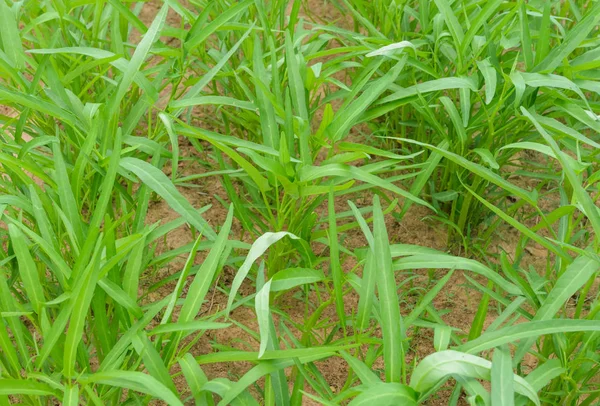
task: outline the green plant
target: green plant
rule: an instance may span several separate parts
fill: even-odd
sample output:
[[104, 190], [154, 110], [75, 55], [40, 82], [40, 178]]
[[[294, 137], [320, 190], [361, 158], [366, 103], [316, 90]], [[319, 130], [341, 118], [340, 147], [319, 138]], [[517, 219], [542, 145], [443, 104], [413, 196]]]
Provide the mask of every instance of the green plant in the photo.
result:
[[[405, 1], [393, 4], [357, 1], [340, 1], [339, 7], [351, 13], [357, 26], [364, 27], [377, 41], [391, 41], [389, 52], [407, 54], [407, 69], [394, 86], [394, 93], [382, 99], [365, 115], [376, 117], [386, 112], [385, 119], [374, 121], [371, 126], [376, 133], [389, 136], [406, 148], [420, 151], [424, 145], [428, 151], [416, 159], [427, 163], [427, 168], [412, 185], [411, 192], [417, 196], [424, 195], [443, 215], [442, 220], [453, 225], [454, 234], [463, 237], [475, 236], [480, 224], [490, 213], [469, 194], [463, 185], [467, 185], [477, 193], [500, 204], [508, 196], [525, 199], [527, 203], [535, 206], [537, 197], [509, 190], [498, 177], [506, 177], [505, 169], [517, 156], [518, 150], [506, 145], [539, 140], [531, 131], [532, 123], [521, 118], [520, 107], [533, 108], [544, 115], [560, 106], [579, 106], [588, 111], [595, 102], [594, 80], [588, 72], [596, 68], [589, 62], [595, 51], [584, 53], [581, 49], [593, 42], [593, 34], [598, 17], [597, 4], [586, 11], [581, 3], [502, 1], [481, 2], [423, 1]], [[574, 124], [583, 134], [595, 127], [592, 120], [580, 110], [577, 118], [585, 120]], [[560, 137], [577, 137], [575, 133], [554, 127]], [[574, 17], [564, 26], [559, 23], [560, 18]], [[546, 186], [545, 178], [540, 180], [538, 190]], [[565, 57], [571, 62], [561, 65]]]
[[[336, 195], [356, 193], [367, 188], [378, 188], [423, 205], [428, 205], [394, 183], [412, 176], [400, 172], [415, 165], [404, 165], [404, 161], [413, 157], [346, 141], [351, 129], [368, 107], [391, 86], [405, 66], [405, 59], [394, 60], [388, 73], [378, 76], [386, 57], [367, 58], [363, 67], [350, 59], [362, 58], [367, 49], [347, 55], [346, 48], [326, 49], [334, 39], [345, 40], [334, 36], [325, 28], [315, 27], [309, 30], [289, 26], [283, 34], [272, 33], [266, 40], [246, 32], [237, 43], [245, 56], [228, 60], [232, 66], [214, 88], [226, 96], [207, 95], [173, 102], [169, 106], [175, 115], [182, 109], [211, 103], [223, 117], [225, 136], [173, 118], [175, 131], [186, 136], [199, 151], [205, 149], [197, 140], [211, 143], [214, 159], [220, 166], [214, 175], [221, 175], [228, 195], [245, 230], [256, 236], [271, 231], [289, 231], [309, 243], [323, 234], [318, 231], [318, 219], [315, 210], [324, 202], [332, 187]], [[282, 253], [290, 251], [290, 244], [281, 244], [270, 253], [269, 269], [280, 268], [285, 260]], [[348, 75], [354, 70], [359, 78], [349, 88], [334, 77]], [[325, 96], [320, 95], [330, 84], [340, 88], [337, 92], [325, 90]], [[331, 105], [339, 99], [341, 103], [335, 113]], [[331, 59], [309, 64], [327, 55]], [[305, 258], [299, 265], [310, 266], [310, 261]], [[283, 43], [279, 48], [272, 46], [278, 40]]]
[[[421, 404], [439, 395], [449, 404], [594, 404], [600, 397], [600, 305], [597, 280], [600, 271], [598, 191], [597, 39], [598, 3], [576, 1], [339, 1], [333, 3], [353, 18], [354, 27], [320, 18], [317, 24], [301, 1], [166, 1], [154, 11], [154, 3], [107, 1], [0, 1], [0, 300], [0, 404], [220, 404], [300, 405], [310, 399], [323, 404]], [[450, 230], [447, 251], [404, 242], [403, 227], [413, 202]], [[461, 329], [448, 319], [444, 301], [460, 300], [454, 289], [462, 279], [474, 298], [470, 327]], [[215, 199], [224, 207], [195, 207], [188, 198], [196, 190], [214, 194], [200, 179], [221, 181], [226, 193]], [[173, 212], [174, 218], [151, 224], [156, 204]], [[210, 366], [217, 363], [241, 369], [225, 378]], [[509, 226], [518, 234], [511, 245], [498, 244]], [[337, 365], [335, 389], [327, 365]], [[456, 250], [456, 235], [465, 250]]]

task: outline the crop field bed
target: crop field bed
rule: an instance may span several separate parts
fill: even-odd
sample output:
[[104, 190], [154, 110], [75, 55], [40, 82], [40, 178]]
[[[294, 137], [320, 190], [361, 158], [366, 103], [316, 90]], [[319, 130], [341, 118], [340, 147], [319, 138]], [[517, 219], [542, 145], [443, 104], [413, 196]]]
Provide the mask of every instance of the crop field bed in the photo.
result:
[[600, 192], [600, 3], [588, 0], [391, 0], [154, 0], [141, 2], [113, 0], [0, 0], [0, 325], [0, 404], [55, 405], [230, 405], [600, 405]]
[[[447, 231], [445, 226], [422, 220], [430, 214], [429, 210], [413, 206], [399, 223], [389, 216], [385, 219], [391, 242], [415, 244], [443, 251], [447, 248]], [[481, 298], [480, 293], [465, 286], [465, 280], [458, 271], [450, 278], [443, 295], [434, 300], [434, 307], [449, 311], [441, 317], [450, 325], [459, 329], [464, 333], [468, 332]], [[204, 217], [214, 225], [222, 224], [228, 212], [211, 194], [215, 194], [227, 201], [227, 195], [218, 178], [210, 178], [196, 183], [200, 191], [212, 191], [212, 193], [199, 195], [196, 189], [179, 188], [180, 193], [196, 207], [212, 205]], [[192, 350], [193, 354], [198, 355], [210, 352], [210, 341], [242, 350], [257, 350], [258, 343], [248, 333], [238, 327], [207, 334]], [[348, 364], [340, 360], [330, 360], [316, 364], [334, 392], [343, 388], [348, 375]], [[351, 27], [350, 22], [344, 19], [334, 6], [321, 0], [311, 0], [302, 6], [301, 13], [306, 17], [305, 7], [310, 9], [315, 17], [335, 22], [347, 28]], [[234, 364], [228, 363], [206, 365], [203, 369], [210, 378], [239, 378], [253, 366], [250, 362]], [[173, 220], [179, 216], [164, 201], [148, 207], [147, 224], [163, 220]], [[305, 321], [305, 310], [290, 296], [281, 301], [280, 306], [296, 324]], [[415, 336], [414, 356], [422, 358], [434, 352], [431, 332], [421, 331], [422, 338]], [[167, 248], [173, 249], [193, 242], [193, 236], [185, 225], [180, 230], [170, 233], [167, 239]], [[255, 318], [251, 309], [243, 308], [232, 313], [231, 317], [255, 331], [259, 328], [256, 322], [247, 322]], [[140, 19], [149, 26], [160, 8], [160, 1], [153, 1], [144, 6]], [[547, 251], [538, 246], [538, 250], [530, 252], [524, 263], [544, 267]], [[345, 237], [348, 247], [357, 248], [365, 245], [366, 241], [363, 234], [353, 229]], [[497, 239], [507, 252], [514, 252], [515, 235], [508, 235], [509, 230], [503, 229]], [[205, 307], [224, 308], [227, 303], [227, 296], [217, 291]], [[432, 405], [446, 405], [450, 394], [450, 388], [426, 403]], [[351, 313], [358, 303], [358, 295], [347, 295], [344, 301], [346, 312]], [[226, 285], [231, 284], [236, 269], [226, 270], [219, 284]], [[175, 282], [164, 287], [155, 296], [155, 300], [163, 297], [171, 292]], [[236, 239], [242, 239], [242, 226], [234, 223], [231, 234]], [[335, 210], [339, 212], [346, 209], [348, 199], [336, 199]], [[180, 173], [185, 177], [199, 172], [197, 167], [190, 168], [180, 167]], [[354, 260], [341, 265], [344, 272], [349, 272], [356, 264]], [[193, 154], [194, 146], [182, 144], [182, 154]], [[427, 282], [426, 271], [416, 270], [421, 282]], [[179, 264], [173, 263], [171, 268], [178, 271], [183, 265], [186, 257], [182, 257]], [[175, 382], [183, 392], [187, 386], [185, 378]], [[496, 314], [488, 314], [485, 323], [487, 327], [495, 318]], [[334, 309], [329, 309], [322, 319], [335, 317]], [[363, 206], [369, 206], [371, 202], [356, 196]], [[245, 288], [244, 294], [252, 292], [252, 285], [248, 282]], [[303, 404], [321, 404], [306, 399]], [[176, 16], [166, 20], [176, 24]], [[355, 141], [360, 142], [362, 138], [358, 134]], [[167, 270], [164, 276], [174, 272]], [[378, 368], [384, 367], [380, 361]], [[321, 212], [326, 213], [326, 206]], [[165, 174], [170, 175], [168, 168]]]

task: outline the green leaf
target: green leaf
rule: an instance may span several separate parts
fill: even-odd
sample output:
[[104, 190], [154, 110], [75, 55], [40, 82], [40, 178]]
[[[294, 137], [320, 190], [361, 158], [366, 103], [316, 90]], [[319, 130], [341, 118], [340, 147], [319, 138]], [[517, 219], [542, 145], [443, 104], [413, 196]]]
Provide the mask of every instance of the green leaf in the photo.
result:
[[232, 325], [229, 323], [221, 323], [208, 321], [198, 320], [197, 321], [185, 322], [169, 323], [160, 325], [154, 328], [148, 332], [148, 335], [153, 335], [169, 333], [176, 332], [194, 332], [204, 330], [222, 329], [227, 328]]
[[413, 324], [413, 323], [420, 315], [433, 301], [437, 297], [439, 293], [445, 286], [448, 282], [452, 276], [453, 272], [452, 269], [445, 275], [439, 280], [434, 287], [429, 290], [423, 297], [418, 304], [405, 319], [405, 323], [406, 329]]
[[600, 214], [596, 205], [589, 194], [583, 187], [581, 181], [575, 173], [564, 153], [560, 149], [556, 141], [552, 138], [529, 112], [525, 108], [521, 107], [521, 112], [530, 120], [552, 149], [561, 165], [563, 170], [573, 189], [575, 195], [582, 206], [585, 214], [590, 221], [596, 235], [600, 235]]
[[[552, 149], [546, 145], [538, 143], [532, 142], [517, 142], [503, 146], [499, 150], [514, 148], [519, 149], [527, 149], [535, 151], [553, 158], [558, 160], [558, 158]], [[565, 154], [563, 157], [570, 167], [571, 167], [578, 172], [581, 172], [586, 169], [589, 165], [584, 164]]]
[[309, 268], [289, 268], [277, 272], [271, 280], [271, 286], [270, 288], [271, 292], [285, 291], [295, 287], [323, 281], [325, 278], [323, 271]]
[[488, 181], [525, 200], [532, 205], [536, 205], [536, 199], [534, 194], [512, 184], [497, 174], [486, 168], [470, 161], [461, 156], [432, 145], [413, 140], [390, 137], [391, 138], [396, 139], [418, 145], [424, 146], [438, 153], [445, 158], [461, 166]]
[[[234, 388], [234, 384], [226, 378], [216, 378], [206, 383], [203, 387], [205, 392], [212, 392], [217, 394], [218, 396], [223, 397], [230, 391]], [[258, 406], [260, 405], [251, 395], [248, 390], [242, 390], [235, 398], [230, 401], [227, 405], [236, 406]]]
[[574, 92], [589, 106], [587, 99], [580, 87], [570, 80], [562, 76], [554, 74], [548, 74], [532, 73], [522, 72], [521, 75], [526, 85], [535, 88], [542, 87], [546, 87], [570, 90]]
[[525, 235], [557, 255], [567, 260], [571, 259], [563, 250], [557, 247], [547, 239], [537, 234], [529, 228], [505, 213], [497, 207], [490, 203], [488, 201], [477, 194], [467, 186], [463, 185], [465, 189], [475, 196], [482, 204], [495, 213], [503, 220], [518, 230]]
[[414, 202], [422, 205], [434, 210], [432, 206], [423, 200], [402, 189], [396, 185], [366, 171], [358, 167], [339, 164], [330, 164], [321, 166], [303, 166], [299, 174], [302, 182], [309, 182], [313, 180], [328, 177], [339, 177], [346, 181], [346, 178], [359, 180], [369, 184], [375, 187], [379, 187], [388, 190], [406, 198]]
[[159, 195], [168, 203], [170, 207], [183, 217], [192, 225], [205, 235], [209, 240], [215, 240], [216, 234], [192, 205], [180, 194], [167, 176], [157, 168], [148, 163], [136, 158], [127, 157], [121, 159], [120, 163], [121, 167], [132, 172], [139, 177], [142, 182]]
[[16, 374], [21, 370], [18, 354], [17, 356], [17, 349], [14, 342], [14, 337], [9, 337], [8, 332], [8, 327], [4, 320], [4, 316], [0, 314], [0, 349], [7, 361], [8, 366], [6, 368], [9, 373]]
[[167, 298], [152, 304], [146, 311], [142, 319], [137, 321], [123, 334], [105, 357], [97, 371], [109, 371], [119, 367], [122, 364], [119, 364], [120, 358], [131, 345], [132, 341], [139, 332], [148, 325], [167, 304], [168, 298]]
[[[232, 139], [236, 137], [224, 137], [217, 134], [201, 130], [199, 130], [193, 135], [199, 138], [207, 141], [226, 154], [242, 168], [253, 181], [258, 189], [263, 193], [270, 190], [269, 182], [255, 167], [252, 163], [245, 159], [236, 151], [226, 145], [228, 142], [227, 138]], [[265, 148], [270, 151], [273, 151], [276, 156], [277, 153], [271, 148]], [[248, 144], [241, 142], [236, 144], [244, 146]], [[257, 144], [249, 143], [253, 146]]]
[[367, 252], [365, 263], [363, 269], [363, 275], [362, 282], [359, 293], [358, 313], [356, 322], [359, 330], [363, 331], [368, 328], [372, 313], [375, 300], [375, 290], [378, 276], [377, 267], [374, 250], [370, 247]]
[[287, 232], [281, 232], [273, 233], [269, 232], [264, 234], [253, 243], [247, 256], [244, 262], [238, 271], [232, 283], [231, 292], [230, 290], [226, 312], [227, 316], [230, 312], [236, 295], [251, 267], [256, 260], [265, 253], [267, 249], [281, 239], [287, 236], [293, 239], [299, 239], [299, 237]]
[[[419, 173], [419, 174], [413, 182], [410, 189], [410, 193], [418, 198], [423, 189], [432, 176], [442, 158], [441, 154], [433, 150], [425, 163], [425, 169]], [[404, 203], [400, 217], [402, 218], [410, 208], [413, 203], [413, 201], [407, 199]], [[449, 144], [447, 140], [443, 140], [438, 145], [438, 149], [446, 150], [449, 148]]]
[[514, 406], [514, 385], [513, 372], [510, 351], [506, 344], [495, 349], [494, 352], [491, 370], [491, 392], [492, 406]]
[[417, 405], [417, 396], [413, 389], [405, 385], [397, 383], [386, 383], [380, 382], [370, 386], [348, 404], [351, 406], [391, 405], [407, 405], [405, 406]]
[[401, 41], [399, 42], [393, 43], [382, 47], [367, 54], [366, 53], [366, 57], [372, 57], [376, 56], [383, 55], [387, 56], [395, 54], [397, 50], [402, 50], [406, 48], [411, 48], [416, 52], [416, 46], [409, 41]]
[[102, 223], [108, 210], [116, 183], [116, 177], [119, 165], [121, 150], [122, 131], [120, 127], [113, 138], [113, 142], [112, 149], [107, 168], [101, 183], [100, 194], [97, 200], [88, 229], [88, 232], [80, 254], [75, 264], [72, 277], [77, 280], [82, 270], [86, 267], [91, 256], [100, 233]]
[[386, 91], [395, 80], [403, 69], [407, 58], [403, 57], [400, 61], [396, 62], [392, 68], [382, 77], [376, 80], [365, 89], [361, 95], [357, 98], [348, 106], [336, 114], [328, 129], [331, 139], [335, 142], [339, 141], [347, 134], [351, 127], [357, 123], [362, 114], [382, 93]]
[[173, 128], [173, 123], [171, 117], [166, 114], [162, 112], [157, 115], [163, 123], [167, 131], [170, 140], [172, 153], [171, 178], [174, 182], [177, 177], [177, 174], [179, 162], [179, 144], [177, 135]]
[[75, 232], [78, 246], [79, 245], [83, 244], [84, 236], [84, 229], [79, 212], [79, 208], [74, 196], [72, 188], [67, 171], [66, 166], [59, 144], [56, 142], [53, 146], [55, 174], [55, 178], [58, 190], [61, 208], [66, 215]]
[[477, 91], [477, 86], [475, 80], [471, 78], [448, 77], [429, 81], [417, 84], [395, 92], [389, 96], [382, 99], [378, 104], [383, 104], [392, 102], [420, 94], [453, 89], [469, 89], [473, 91]]
[[158, 351], [153, 344], [148, 338], [144, 332], [140, 332], [133, 338], [134, 345], [141, 356], [145, 368], [149, 373], [149, 374], [166, 387], [174, 394], [178, 395], [178, 393], [174, 383], [168, 370]]
[[271, 316], [269, 302], [271, 280], [268, 280], [256, 295], [255, 300], [255, 308], [260, 336], [260, 344], [258, 358], [261, 358], [264, 354], [268, 346], [270, 323]]
[[297, 53], [294, 46], [292, 31], [286, 31], [285, 44], [288, 79], [288, 84], [290, 91], [292, 104], [300, 120], [298, 124], [299, 128], [298, 137], [299, 150], [300, 158], [305, 165], [311, 165], [313, 161], [310, 152], [309, 142], [308, 138], [310, 133], [308, 112], [303, 78], [302, 78], [298, 56], [302, 56], [301, 52]]
[[[71, 313], [69, 321], [69, 325], [64, 344], [64, 375], [68, 377], [74, 377], [77, 349], [83, 337], [83, 332], [85, 325], [85, 321], [98, 280], [100, 268], [99, 263], [102, 240], [98, 239], [95, 248], [87, 266], [77, 280], [73, 288], [73, 293], [70, 299], [68, 306], [63, 308], [67, 315]], [[54, 323], [59, 326], [63, 323]]]
[[437, 253], [439, 254], [431, 253], [412, 255], [394, 261], [394, 270], [422, 269], [457, 269], [468, 270], [486, 277], [507, 292], [516, 295], [520, 294], [520, 288], [502, 278], [499, 274], [488, 267], [474, 260]]
[[35, 217], [37, 225], [40, 230], [40, 235], [53, 247], [58, 247], [58, 242], [51, 223], [49, 219], [43, 204], [40, 198], [34, 185], [29, 185], [29, 191], [33, 213]]
[[447, 349], [450, 342], [452, 332], [452, 328], [448, 326], [443, 325], [439, 325], [434, 328], [434, 340], [433, 344], [436, 351], [442, 351]]
[[550, 24], [551, 20], [552, 4], [551, 2], [545, 2], [544, 7], [541, 24], [540, 25], [538, 38], [536, 47], [535, 60], [536, 66], [548, 55], [548, 51], [550, 47], [551, 43], [550, 37], [551, 35], [551, 28]]
[[485, 7], [479, 11], [475, 19], [471, 21], [468, 27], [468, 30], [460, 43], [460, 49], [458, 49], [458, 52], [463, 55], [466, 55], [466, 51], [469, 46], [484, 24], [488, 22], [490, 17], [494, 14], [503, 2], [505, 0], [490, 0], [485, 3]]
[[63, 281], [71, 276], [71, 270], [63, 258], [61, 254], [52, 247], [47, 240], [32, 231], [23, 224], [11, 218], [11, 224], [20, 229], [32, 242], [36, 244], [44, 251], [57, 267], [61, 273], [61, 275], [56, 277]]
[[233, 206], [230, 205], [227, 217], [207, 257], [202, 264], [188, 290], [187, 295], [180, 312], [178, 322], [188, 322], [193, 320], [198, 313], [217, 271], [221, 256], [225, 248], [231, 228], [233, 217]]
[[333, 280], [334, 291], [335, 295], [336, 311], [342, 328], [345, 332], [346, 322], [346, 317], [344, 304], [343, 289], [344, 280], [339, 255], [339, 236], [337, 230], [337, 223], [335, 211], [335, 198], [333, 186], [330, 187], [328, 202], [329, 245], [330, 251], [330, 275]]
[[378, 376], [366, 365], [363, 362], [344, 351], [340, 351], [340, 354], [346, 361], [355, 374], [356, 374], [363, 384], [374, 385], [381, 382]]
[[529, 373], [525, 379], [536, 391], [540, 391], [553, 379], [559, 376], [566, 371], [559, 359], [549, 359], [544, 363], [540, 366], [536, 367], [531, 373]]
[[203, 23], [202, 19], [197, 19], [198, 25], [195, 24], [189, 32], [184, 45], [188, 53], [191, 52], [210, 36], [227, 22], [250, 6], [255, 0], [247, 0], [236, 4], [232, 7], [228, 7], [226, 11], [220, 14], [208, 24], [204, 28], [201, 24]]
[[[466, 343], [457, 347], [457, 350], [469, 353], [478, 353], [505, 344], [528, 338], [532, 338], [549, 334], [576, 332], [591, 331], [596, 332], [600, 331], [600, 321], [594, 320], [552, 319], [554, 320], [543, 320], [527, 322], [512, 326], [505, 327], [491, 332], [486, 332], [476, 339]], [[513, 362], [518, 359], [515, 355]]]
[[385, 225], [385, 220], [380, 205], [379, 196], [375, 194], [373, 206], [374, 242], [374, 254], [378, 270], [377, 279], [377, 287], [379, 294], [381, 313], [381, 326], [383, 337], [383, 355], [387, 382], [400, 382], [402, 375], [402, 365], [404, 361], [404, 355], [401, 340], [400, 327], [401, 323], [400, 308], [395, 277], [392, 265], [388, 234]]
[[447, 190], [449, 191], [445, 191], [432, 194], [432, 198], [438, 201], [443, 202], [448, 202], [456, 200], [458, 198], [459, 194], [457, 191], [453, 190]]
[[529, 19], [526, 11], [526, 7], [527, 7], [525, 2], [520, 2], [519, 15], [520, 25], [521, 47], [525, 63], [525, 69], [528, 71], [532, 69], [533, 63], [533, 47], [531, 41], [531, 37], [529, 25]]
[[153, 44], [158, 39], [163, 26], [166, 20], [169, 4], [165, 3], [156, 16], [148, 30], [144, 35], [139, 44], [135, 47], [135, 51], [132, 58], [123, 74], [116, 91], [110, 100], [107, 107], [107, 113], [110, 120], [114, 114], [117, 110], [119, 105], [126, 94], [147, 57]]
[[14, 103], [54, 117], [71, 126], [83, 125], [73, 113], [46, 101], [36, 96], [30, 95], [23, 93], [14, 92], [5, 88], [0, 85], [0, 99], [5, 103]]
[[181, 294], [190, 272], [194, 264], [197, 253], [202, 239], [202, 235], [199, 235], [192, 247], [184, 265], [175, 287], [173, 290], [166, 309], [161, 322], [163, 325], [171, 320], [172, 313]]
[[189, 388], [197, 404], [207, 405], [210, 406], [215, 404], [210, 393], [203, 391], [203, 387], [208, 381], [208, 380], [204, 372], [200, 367], [198, 363], [190, 353], [186, 353], [178, 362], [185, 377]]
[[479, 155], [483, 162], [485, 162], [490, 168], [495, 169], [499, 169], [499, 165], [489, 150], [481, 148], [474, 148], [472, 151]]
[[292, 366], [297, 362], [302, 364], [326, 358], [332, 355], [331, 351], [330, 353], [320, 354], [316, 354], [312, 356], [297, 358], [296, 360], [288, 359], [269, 361], [262, 361], [254, 367], [235, 383], [231, 386], [223, 396], [221, 401], [219, 402], [219, 406], [227, 406], [251, 385], [267, 374]]
[[146, 242], [148, 237], [144, 237], [142, 236], [132, 249], [129, 255], [122, 278], [123, 291], [133, 300], [137, 299], [140, 279], [140, 276], [143, 270], [143, 257], [146, 247]]
[[[600, 262], [594, 259], [584, 256], [580, 256], [571, 263], [557, 280], [552, 289], [535, 315], [532, 321], [541, 321], [553, 319], [568, 300], [585, 285], [588, 280], [600, 269]], [[533, 344], [533, 340], [525, 340], [520, 343], [515, 354], [515, 360], [519, 362]]]
[[460, 144], [460, 150], [464, 151], [467, 146], [468, 140], [468, 136], [465, 128], [463, 125], [461, 117], [456, 107], [452, 101], [446, 96], [439, 97], [439, 99], [444, 106], [451, 120], [459, 140]]
[[[422, 395], [427, 393], [451, 377], [458, 377], [490, 380], [491, 374], [492, 363], [482, 358], [461, 352], [450, 350], [446, 350], [429, 355], [422, 360], [413, 371], [410, 386]], [[511, 378], [516, 392], [528, 397], [534, 403], [539, 406], [540, 402], [536, 392], [525, 380], [517, 375], [512, 374]]]
[[160, 382], [148, 375], [140, 372], [130, 371], [105, 371], [82, 377], [78, 380], [85, 384], [91, 384], [96, 383], [111, 386], [124, 388], [150, 395], [156, 398], [164, 401], [171, 406], [183, 406], [183, 404], [176, 395]]
[[465, 36], [462, 27], [453, 11], [451, 3], [447, 0], [434, 0], [434, 1], [438, 8], [445, 21], [448, 28], [455, 42], [456, 48], [458, 52], [460, 45], [464, 42]]
[[253, 102], [240, 100], [231, 97], [219, 96], [201, 96], [199, 97], [188, 98], [181, 100], [175, 100], [169, 104], [170, 107], [175, 108], [184, 108], [203, 105], [230, 106], [253, 111], [256, 111], [258, 107]]
[[13, 224], [9, 224], [9, 232], [15, 254], [17, 258], [19, 269], [19, 273], [29, 300], [35, 312], [40, 314], [45, 300], [43, 288], [37, 267], [31, 255], [23, 233]]
[[63, 406], [78, 406], [80, 402], [79, 395], [79, 387], [76, 385], [70, 386], [72, 385], [69, 385], [65, 387], [62, 403]]
[[552, 72], [562, 63], [565, 58], [571, 54], [584, 40], [593, 29], [597, 26], [600, 21], [600, 2], [588, 8], [587, 13], [584, 18], [575, 25], [567, 34], [563, 41], [548, 54], [533, 70], [535, 72]]
[[260, 360], [258, 357], [259, 353], [256, 351], [234, 351], [236, 350], [215, 352], [199, 356], [196, 359], [200, 365], [215, 363], [245, 361], [249, 361], [253, 362], [258, 361], [262, 362], [269, 360], [290, 360], [295, 357], [299, 359], [317, 357], [328, 357], [334, 355], [336, 351], [355, 347], [358, 345], [350, 345], [346, 346], [316, 346], [304, 348], [300, 348], [281, 350], [266, 350]]
[[[50, 55], [59, 54], [72, 55], [74, 54], [88, 56], [95, 59], [99, 62], [105, 61], [118, 70], [122, 72], [127, 72], [131, 62], [124, 58], [120, 58], [112, 52], [96, 48], [88, 47], [60, 47], [62, 48], [40, 49], [31, 49], [26, 52], [33, 54]], [[141, 71], [137, 71], [134, 75], [133, 80], [140, 88], [144, 90], [144, 95], [150, 100], [154, 100], [158, 99], [158, 93], [150, 81], [145, 77]]]
[[44, 383], [38, 382], [28, 379], [16, 379], [4, 378], [0, 380], [0, 395], [9, 395], [46, 396], [58, 396], [57, 391], [50, 386]]
[[5, 1], [0, 1], [0, 34], [4, 51], [17, 70], [25, 69], [26, 59], [21, 38], [19, 32], [18, 22], [12, 9], [7, 5]]
[[582, 134], [578, 131], [570, 127], [565, 125], [557, 120], [549, 117], [545, 117], [534, 113], [531, 113], [534, 118], [541, 124], [546, 128], [554, 130], [582, 143], [587, 144], [595, 148], [600, 148], [600, 144]]
[[[242, 43], [247, 39], [249, 35], [254, 29], [254, 25], [251, 25], [249, 29], [242, 36], [229, 50], [226, 54], [222, 55], [214, 66], [200, 78], [201, 79], [184, 94], [179, 100], [183, 100], [197, 96], [206, 86], [206, 85], [212, 81], [217, 74], [229, 60], [238, 50]], [[178, 117], [182, 111], [181, 109], [173, 113], [173, 117]], [[210, 30], [204, 29], [202, 35], [210, 35]], [[201, 22], [201, 17], [196, 21], [195, 26]], [[208, 3], [208, 5], [205, 9], [205, 11], [209, 10], [211, 3]], [[218, 18], [212, 21], [215, 22]], [[191, 35], [193, 29], [190, 32]]]
[[117, 303], [125, 309], [133, 316], [137, 318], [141, 318], [143, 314], [140, 308], [137, 304], [135, 300], [130, 297], [117, 283], [113, 282], [107, 278], [104, 278], [98, 281], [98, 285]]

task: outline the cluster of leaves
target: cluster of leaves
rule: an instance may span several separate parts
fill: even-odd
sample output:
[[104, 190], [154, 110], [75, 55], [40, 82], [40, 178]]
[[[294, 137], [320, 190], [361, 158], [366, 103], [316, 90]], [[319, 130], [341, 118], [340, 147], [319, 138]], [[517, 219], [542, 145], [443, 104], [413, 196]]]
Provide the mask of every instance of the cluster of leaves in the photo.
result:
[[[148, 27], [139, 17], [147, 3], [78, 0], [0, 1], [0, 104], [8, 108], [0, 117], [0, 240], [0, 406], [16, 401], [26, 404], [147, 404], [157, 398], [169, 404], [256, 404], [297, 405], [310, 398], [324, 404], [419, 404], [434, 396], [451, 377], [455, 383], [448, 403], [455, 405], [464, 393], [471, 404], [593, 404], [599, 397], [600, 303], [598, 296], [600, 213], [597, 206], [599, 128], [596, 103], [599, 4], [570, 1], [339, 1], [333, 3], [354, 20], [354, 28], [302, 20], [301, 1], [165, 1]], [[506, 223], [521, 233], [515, 253], [502, 253], [494, 264], [408, 244], [393, 244], [384, 217], [390, 213], [400, 222], [413, 203], [426, 206], [470, 248], [477, 232], [485, 251], [499, 225]], [[468, 335], [448, 325], [433, 303], [457, 271], [483, 296]], [[179, 191], [202, 178], [219, 178], [228, 196], [226, 219], [215, 230], [204, 217], [211, 207], [195, 208]], [[251, 352], [216, 343], [200, 354], [195, 346], [208, 330], [241, 327], [256, 344]], [[349, 365], [345, 385], [334, 393], [316, 362], [341, 357]], [[236, 381], [206, 375], [201, 365], [243, 361], [254, 365]], [[439, 270], [412, 307], [405, 309], [415, 269]], [[534, 242], [548, 251], [545, 273], [522, 266], [526, 247]], [[156, 196], [181, 216], [169, 222], [148, 224], [150, 200]], [[414, 356], [413, 341], [421, 330], [433, 330], [435, 352], [420, 360]], [[187, 224], [193, 242], [170, 250], [161, 243], [171, 232]], [[279, 298], [289, 291], [306, 314], [301, 321], [281, 308]], [[233, 316], [238, 307], [252, 308], [259, 322], [256, 332]], [[202, 308], [211, 290], [227, 295], [226, 309]], [[355, 249], [343, 243], [348, 231], [362, 235], [367, 245]], [[190, 160], [208, 170], [201, 173], [182, 173], [180, 163]], [[161, 272], [183, 254], [186, 263], [165, 278]], [[236, 270], [232, 284], [216, 283], [226, 266]], [[362, 208], [351, 202], [364, 193], [373, 203]], [[556, 197], [557, 206], [545, 211], [540, 198]], [[523, 164], [522, 150], [534, 151], [538, 160]], [[166, 285], [173, 289], [158, 299], [151, 293]], [[358, 297], [356, 308], [348, 309], [349, 296]], [[256, 293], [240, 294], [244, 282]], [[244, 233], [232, 235], [234, 220]], [[539, 219], [534, 227], [528, 226], [531, 213]], [[197, 155], [181, 150], [188, 143]], [[508, 165], [522, 167], [509, 175]], [[186, 385], [174, 384], [182, 374]], [[514, 174], [528, 181], [516, 184]], [[481, 383], [491, 381], [491, 393]]]
[[[384, 118], [373, 124], [373, 131], [396, 140], [410, 150], [427, 151], [418, 158], [428, 163], [427, 169], [412, 186], [413, 194], [427, 196], [440, 213], [441, 220], [451, 224], [457, 236], [475, 238], [480, 223], [486, 219], [489, 210], [475, 199], [468, 188], [492, 202], [502, 202], [507, 195], [522, 199], [534, 206], [538, 200], [538, 195], [529, 194], [498, 178], [508, 164], [519, 166], [518, 174], [539, 180], [535, 189], [539, 192], [561, 177], [548, 166], [538, 175], [536, 164], [515, 163], [521, 151], [532, 150], [555, 159], [544, 137], [536, 129], [534, 119], [565, 149], [576, 155], [584, 165], [597, 158], [593, 150], [599, 146], [594, 139], [584, 136], [598, 130], [596, 116], [593, 112], [598, 99], [597, 68], [597, 27], [600, 17], [599, 4], [585, 2], [523, 1], [404, 1], [392, 3], [346, 0], [342, 2], [352, 13], [356, 25], [365, 28], [373, 38], [392, 40], [389, 50], [402, 49], [408, 54], [407, 65], [389, 95], [379, 100], [371, 110], [373, 116], [387, 112]], [[575, 165], [578, 172], [591, 170], [588, 166]]]

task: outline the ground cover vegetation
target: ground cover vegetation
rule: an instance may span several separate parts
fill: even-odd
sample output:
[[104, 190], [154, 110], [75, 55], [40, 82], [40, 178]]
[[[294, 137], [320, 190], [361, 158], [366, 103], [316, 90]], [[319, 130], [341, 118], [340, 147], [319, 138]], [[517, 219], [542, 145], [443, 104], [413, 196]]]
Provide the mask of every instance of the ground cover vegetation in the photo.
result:
[[[176, 0], [145, 2], [110, 0], [0, 0], [0, 405], [156, 404], [249, 405], [350, 404], [592, 405], [600, 403], [599, 197], [600, 163], [600, 3], [588, 0], [368, 0]], [[465, 292], [471, 310], [452, 318], [462, 304], [457, 292]], [[442, 247], [426, 243], [431, 229], [442, 233]]]

